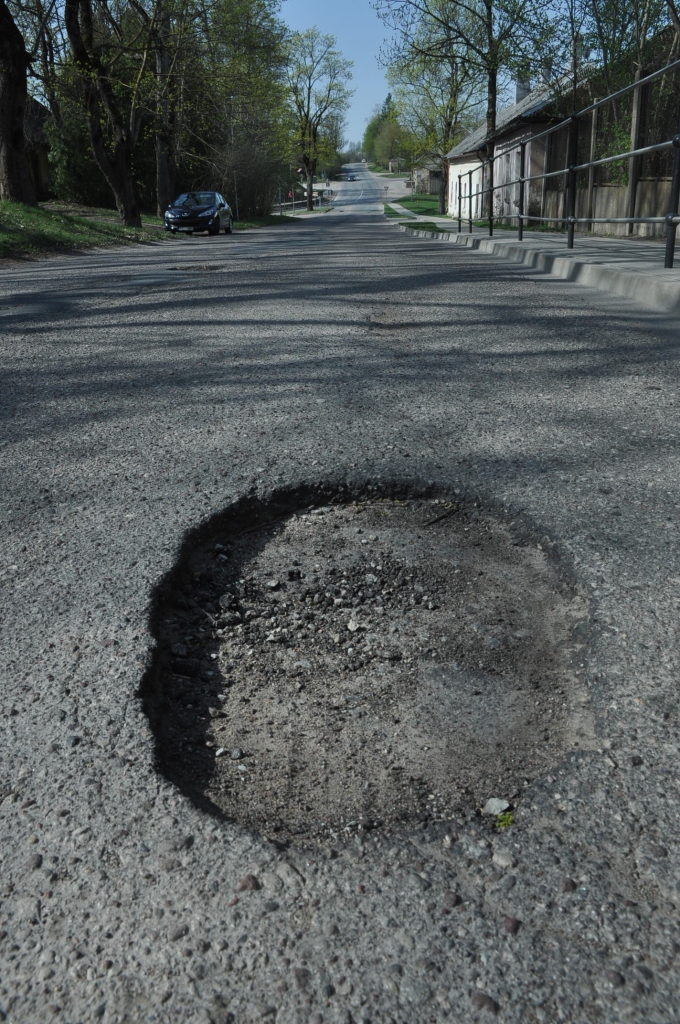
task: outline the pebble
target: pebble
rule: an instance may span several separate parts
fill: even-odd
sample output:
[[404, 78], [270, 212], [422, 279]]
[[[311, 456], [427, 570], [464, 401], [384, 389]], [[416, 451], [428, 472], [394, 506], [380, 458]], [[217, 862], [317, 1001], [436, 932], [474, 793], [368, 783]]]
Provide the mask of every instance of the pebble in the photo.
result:
[[232, 749], [230, 756], [231, 760], [239, 760], [243, 756], [243, 752], [241, 748], [236, 747]]
[[499, 1008], [494, 999], [487, 994], [480, 991], [472, 992], [471, 999], [471, 1003], [474, 1009], [481, 1010], [486, 1010], [497, 1014]]
[[259, 880], [253, 874], [248, 874], [241, 879], [238, 883], [235, 890], [236, 892], [249, 891], [256, 891], [262, 889]]
[[518, 933], [522, 922], [517, 918], [510, 916], [505, 916], [503, 920], [504, 926], [508, 933], [514, 935]]
[[577, 886], [576, 882], [571, 878], [564, 878], [562, 882], [562, 892], [572, 892], [576, 890]]
[[296, 987], [300, 989], [304, 989], [308, 986], [311, 976], [311, 974], [309, 970], [305, 968], [294, 968], [293, 973], [293, 977]]
[[631, 764], [634, 766], [640, 766], [644, 763], [642, 757], [638, 755], [631, 756]]
[[513, 867], [515, 862], [512, 854], [505, 850], [496, 850], [493, 855], [492, 859], [493, 863], [502, 868], [508, 868]]
[[174, 942], [178, 941], [182, 938], [188, 934], [189, 930], [188, 925], [184, 924], [176, 927], [169, 932], [168, 936], [169, 942]]
[[450, 892], [445, 893], [443, 900], [444, 906], [451, 909], [457, 907], [462, 903], [462, 899], [460, 895], [452, 891], [448, 891]]
[[607, 971], [606, 976], [607, 979], [613, 987], [622, 987], [625, 983], [625, 978], [619, 971], [611, 969]]
[[510, 804], [506, 800], [499, 798], [489, 798], [482, 809], [483, 814], [491, 816], [497, 816], [508, 810], [510, 808]]
[[42, 865], [43, 861], [43, 855], [37, 853], [30, 856], [28, 860], [28, 866], [30, 870], [35, 870], [39, 869]]

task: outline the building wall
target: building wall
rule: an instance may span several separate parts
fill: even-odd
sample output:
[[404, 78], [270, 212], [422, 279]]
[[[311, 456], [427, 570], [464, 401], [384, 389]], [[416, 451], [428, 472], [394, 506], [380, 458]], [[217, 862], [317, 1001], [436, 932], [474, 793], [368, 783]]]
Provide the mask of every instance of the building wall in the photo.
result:
[[[532, 140], [532, 135], [540, 133], [545, 125], [539, 124], [520, 129], [505, 136], [494, 146], [494, 186], [515, 180], [519, 177], [520, 159], [520, 149], [517, 143], [526, 140], [525, 161], [525, 177], [530, 177], [544, 172], [545, 150], [545, 138]], [[454, 219], [458, 217], [458, 175], [473, 171], [472, 195], [486, 186], [486, 173], [478, 159], [468, 159], [450, 161], [449, 198], [449, 213]], [[516, 220], [519, 202], [519, 183], [494, 191], [494, 217], [501, 219]], [[543, 192], [542, 182], [525, 182], [525, 214], [539, 217]], [[473, 198], [473, 219], [483, 219], [486, 215], [486, 205], [480, 196]], [[462, 219], [468, 219], [468, 181], [462, 180], [461, 185]]]
[[[634, 216], [665, 216], [669, 211], [671, 182], [667, 179], [643, 179], [638, 182]], [[594, 187], [592, 217], [625, 217], [628, 212], [628, 189], [621, 186], [603, 185]], [[565, 189], [546, 192], [544, 214], [548, 218], [564, 217], [565, 203]], [[591, 231], [596, 234], [623, 236], [629, 234], [629, 226], [625, 224], [576, 224], [576, 230], [581, 233]], [[665, 237], [665, 227], [663, 223], [633, 225], [632, 235], [642, 237]], [[576, 196], [576, 217], [588, 217], [588, 189], [578, 189]], [[546, 226], [564, 230], [564, 223], [547, 221]]]
[[[482, 205], [481, 196], [474, 196], [483, 188], [483, 176], [481, 163], [476, 159], [469, 160], [451, 161], [449, 171], [449, 188], [448, 209], [449, 215], [456, 220], [459, 213], [458, 197], [459, 175], [463, 176], [460, 180], [461, 190], [461, 218], [469, 221], [471, 205], [472, 209], [472, 219], [476, 220], [482, 217]], [[471, 191], [473, 198], [470, 205], [470, 171], [471, 173]]]
[[[545, 167], [546, 137], [534, 139], [533, 136], [542, 132], [545, 126], [541, 123], [534, 126], [528, 126], [509, 134], [497, 142], [494, 148], [494, 186], [508, 182], [517, 181], [520, 175], [521, 151], [519, 143], [526, 142], [525, 155], [524, 178], [533, 177], [544, 172]], [[495, 191], [494, 196], [494, 217], [511, 222], [517, 219], [519, 208], [520, 185], [517, 183]], [[530, 181], [524, 183], [524, 211], [527, 216], [541, 216], [541, 205], [543, 193], [543, 185], [541, 181]]]

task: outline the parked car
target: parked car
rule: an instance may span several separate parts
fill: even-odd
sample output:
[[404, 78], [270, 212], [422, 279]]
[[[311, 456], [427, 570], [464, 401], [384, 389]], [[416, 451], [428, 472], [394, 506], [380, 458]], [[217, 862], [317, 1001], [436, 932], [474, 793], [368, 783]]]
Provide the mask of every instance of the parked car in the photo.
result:
[[233, 217], [229, 206], [218, 192], [197, 191], [182, 194], [168, 207], [164, 219], [165, 229], [174, 233], [181, 232], [192, 233], [196, 231], [206, 231], [210, 235], [216, 235], [223, 229], [228, 235], [233, 230]]

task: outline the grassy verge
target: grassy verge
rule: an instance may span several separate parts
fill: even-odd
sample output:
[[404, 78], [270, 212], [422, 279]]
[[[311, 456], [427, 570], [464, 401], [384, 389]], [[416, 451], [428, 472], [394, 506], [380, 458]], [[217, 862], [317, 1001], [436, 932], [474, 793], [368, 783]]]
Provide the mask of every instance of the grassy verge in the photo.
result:
[[387, 218], [398, 218], [404, 215], [400, 213], [387, 204], [384, 204], [384, 213]]
[[402, 226], [430, 232], [441, 232], [448, 229], [444, 229], [438, 226], [434, 222], [420, 221], [407, 221], [399, 223]]
[[379, 176], [392, 179], [396, 179], [409, 177], [408, 171], [390, 172], [375, 165], [368, 165], [368, 170]]
[[438, 196], [430, 195], [416, 195], [412, 198], [408, 195], [396, 201], [406, 209], [419, 214], [441, 215], [438, 212]]
[[[524, 232], [530, 231], [534, 232], [567, 233], [563, 227], [554, 228], [546, 224], [539, 224], [535, 223], [533, 224], [524, 226]], [[510, 224], [502, 223], [494, 219], [494, 230], [501, 230], [517, 232], [517, 224]], [[485, 220], [473, 221], [475, 227], [488, 228], [489, 224], [488, 219]]]
[[33, 207], [14, 202], [0, 201], [0, 257], [28, 255], [105, 245], [123, 244], [156, 240], [163, 235], [159, 222], [154, 226], [145, 226], [139, 229], [128, 228], [120, 224], [116, 211], [90, 209], [54, 203]]
[[269, 216], [260, 218], [255, 218], [248, 220], [234, 221], [233, 226], [234, 231], [238, 231], [259, 228], [263, 227], [278, 226], [288, 223], [295, 223], [298, 218], [285, 214], [282, 215], [274, 214]]

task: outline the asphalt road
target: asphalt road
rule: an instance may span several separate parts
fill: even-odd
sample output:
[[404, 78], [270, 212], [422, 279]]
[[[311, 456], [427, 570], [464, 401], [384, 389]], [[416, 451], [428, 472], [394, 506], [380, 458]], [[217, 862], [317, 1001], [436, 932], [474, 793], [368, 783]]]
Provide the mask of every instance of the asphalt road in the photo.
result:
[[[333, 213], [314, 215], [292, 227], [11, 264], [0, 269], [2, 348], [0, 535], [2, 738], [0, 753], [0, 1019], [18, 1023], [59, 1022], [400, 1022], [470, 1021], [668, 1024], [680, 1015], [678, 696], [678, 330], [642, 308], [472, 252], [402, 235], [381, 218], [379, 186], [363, 172], [341, 192]], [[448, 843], [434, 830], [387, 843], [352, 843], [336, 855], [283, 849], [201, 812], [156, 771], [153, 736], [137, 694], [151, 648], [147, 611], [153, 586], [173, 565], [185, 534], [253, 488], [256, 494], [303, 482], [400, 482], [477, 500], [556, 558], [590, 604], [590, 628], [574, 640], [575, 678], [564, 698], [575, 723], [573, 745], [548, 776], [530, 779], [514, 801], [516, 825], [498, 834], [473, 815], [450, 825]], [[252, 873], [262, 888], [234, 894], [240, 880]]]

